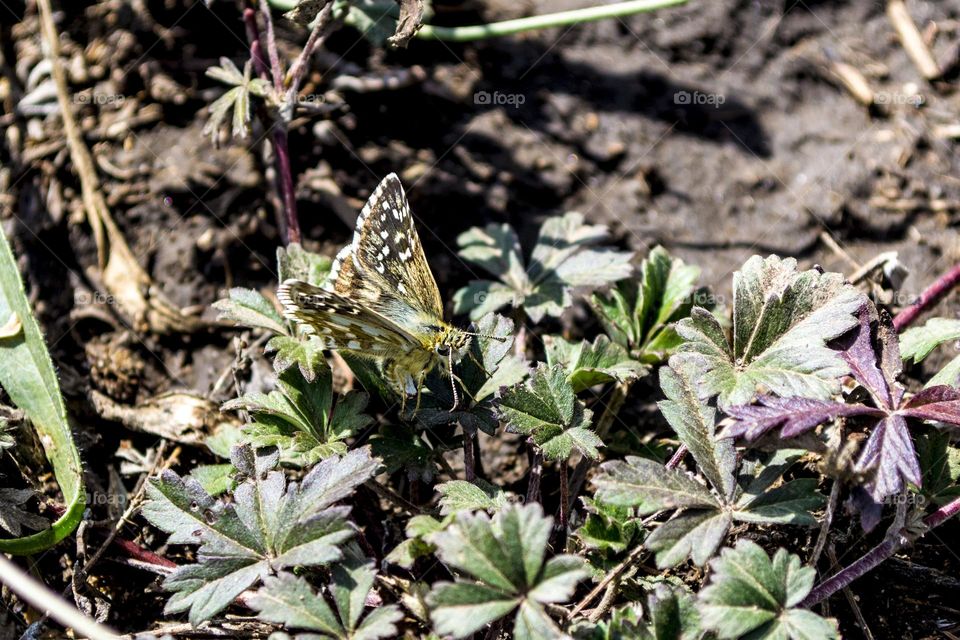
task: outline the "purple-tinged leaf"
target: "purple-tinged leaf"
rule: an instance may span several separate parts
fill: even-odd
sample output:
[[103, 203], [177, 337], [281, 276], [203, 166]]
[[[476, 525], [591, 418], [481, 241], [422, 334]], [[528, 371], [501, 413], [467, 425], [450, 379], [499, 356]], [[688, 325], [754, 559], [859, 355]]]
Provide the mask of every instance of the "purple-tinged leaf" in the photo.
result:
[[848, 404], [800, 397], [784, 398], [772, 396], [764, 396], [759, 399], [760, 404], [731, 407], [725, 411], [737, 421], [725, 428], [718, 436], [720, 438], [743, 437], [751, 441], [782, 425], [781, 438], [792, 438], [819, 425], [842, 416], [865, 415], [874, 415], [883, 416], [885, 412], [860, 404]]
[[929, 420], [942, 422], [960, 426], [960, 390], [951, 386], [939, 385], [924, 389], [910, 399], [904, 404], [900, 414], [906, 416], [922, 420]]
[[885, 497], [895, 494], [903, 489], [904, 479], [920, 487], [921, 473], [905, 417], [898, 415], [892, 415], [876, 423], [856, 465], [857, 471], [874, 470], [874, 476], [866, 485], [866, 489], [875, 502], [881, 503]]
[[877, 339], [880, 356], [880, 365], [884, 376], [891, 388], [895, 405], [900, 405], [906, 390], [897, 381], [903, 369], [903, 361], [901, 357], [899, 336], [893, 325], [890, 314], [882, 309], [878, 311], [879, 320], [877, 332]]
[[[894, 408], [899, 400], [891, 390], [886, 377], [877, 364], [877, 354], [873, 345], [870, 321], [870, 309], [865, 304], [858, 313], [859, 321], [858, 327], [836, 342], [843, 348], [841, 355], [851, 369], [851, 373], [858, 382], [867, 389], [879, 404], [884, 407], [890, 409]], [[898, 395], [902, 398], [902, 390]]]

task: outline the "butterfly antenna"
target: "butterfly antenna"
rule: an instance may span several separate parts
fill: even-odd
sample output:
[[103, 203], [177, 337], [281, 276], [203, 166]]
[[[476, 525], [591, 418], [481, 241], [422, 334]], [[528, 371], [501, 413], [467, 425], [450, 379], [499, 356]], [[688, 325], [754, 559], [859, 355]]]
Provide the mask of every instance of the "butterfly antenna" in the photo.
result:
[[452, 349], [448, 355], [448, 364], [450, 376], [452, 393], [454, 401], [452, 406], [449, 411], [451, 413], [456, 409], [459, 404], [459, 395], [456, 384], [456, 377], [453, 371], [453, 356]]
[[506, 342], [508, 337], [499, 336], [488, 334], [469, 332], [464, 331], [463, 334], [478, 337], [487, 338], [496, 340], [500, 342]]

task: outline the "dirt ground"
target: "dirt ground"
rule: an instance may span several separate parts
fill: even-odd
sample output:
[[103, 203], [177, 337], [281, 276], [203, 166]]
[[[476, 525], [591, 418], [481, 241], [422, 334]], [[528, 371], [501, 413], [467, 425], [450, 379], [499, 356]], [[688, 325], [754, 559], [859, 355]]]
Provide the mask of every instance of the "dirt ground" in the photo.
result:
[[[848, 274], [882, 252], [895, 251], [910, 274], [902, 286], [905, 301], [960, 258], [960, 162], [957, 157], [960, 57], [960, 0], [907, 3], [946, 74], [932, 85], [923, 80], [892, 30], [881, 1], [704, 0], [652, 14], [470, 44], [415, 41], [403, 52], [373, 48], [350, 28], [337, 32], [318, 57], [304, 94], [324, 95], [338, 79], [418, 68], [423, 72], [401, 89], [338, 90], [342, 103], [323, 118], [306, 120], [289, 135], [306, 247], [331, 254], [350, 237], [355, 212], [381, 176], [396, 170], [407, 186], [425, 248], [445, 299], [477, 274], [454, 254], [456, 235], [474, 225], [509, 221], [529, 244], [543, 218], [573, 209], [611, 227], [619, 244], [643, 252], [658, 244], [703, 269], [703, 282], [728, 297], [731, 273], [753, 253], [777, 253]], [[223, 55], [241, 64], [248, 52], [237, 3], [226, 0], [109, 0], [102, 2], [59, 2], [58, 24], [73, 91], [85, 142], [92, 148], [110, 207], [136, 258], [171, 301], [213, 319], [212, 304], [232, 286], [275, 287], [275, 251], [279, 241], [270, 162], [257, 142], [263, 133], [216, 148], [201, 132], [209, 105], [224, 89], [203, 73]], [[0, 3], [3, 143], [0, 149], [3, 224], [22, 260], [32, 297], [62, 379], [94, 486], [106, 486], [118, 448], [143, 452], [159, 440], [105, 419], [90, 400], [92, 388], [124, 406], [168, 391], [191, 390], [220, 403], [234, 393], [221, 379], [235, 367], [234, 331], [220, 329], [164, 336], [133, 334], [92, 291], [90, 275], [97, 258], [54, 100], [34, 93], [43, 58], [34, 3]], [[875, 638], [933, 638], [960, 629], [960, 524], [951, 523], [924, 539], [905, 559], [887, 562], [851, 589]], [[163, 608], [155, 576], [105, 561], [101, 580], [115, 583], [116, 628], [134, 631]], [[513, 2], [454, 0], [435, 3], [436, 23], [464, 24], [584, 5], [578, 0]], [[839, 61], [860, 68], [876, 93], [869, 108], [857, 102], [832, 73]], [[846, 638], [864, 637], [845, 598], [829, 602]], [[882, 533], [863, 539], [851, 523], [848, 546], [835, 549], [841, 565], [864, 552]], [[52, 576], [64, 572], [74, 550], [60, 548], [38, 560], [38, 570]], [[267, 384], [270, 368], [259, 359], [240, 372], [248, 391]], [[303, 43], [304, 32], [279, 19], [281, 49], [293, 55]], [[643, 425], [654, 390], [629, 410], [640, 432], [661, 430], [661, 424]], [[580, 308], [562, 320], [568, 332], [591, 324]], [[211, 459], [199, 449], [184, 448], [182, 463]], [[940, 310], [952, 316], [960, 306], [953, 297]]]

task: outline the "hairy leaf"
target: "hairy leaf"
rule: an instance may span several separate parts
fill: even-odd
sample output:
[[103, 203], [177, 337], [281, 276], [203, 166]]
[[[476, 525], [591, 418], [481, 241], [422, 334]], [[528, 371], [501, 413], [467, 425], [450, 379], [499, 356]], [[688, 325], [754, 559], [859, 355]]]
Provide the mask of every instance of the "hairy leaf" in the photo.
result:
[[143, 514], [149, 522], [170, 534], [168, 544], [198, 544], [197, 563], [178, 567], [165, 579], [164, 588], [175, 593], [165, 606], [168, 613], [189, 610], [189, 619], [194, 626], [209, 619], [224, 609], [242, 592], [270, 573], [295, 567], [327, 564], [342, 557], [338, 546], [354, 534], [346, 518], [350, 508], [333, 506], [374, 474], [379, 463], [364, 449], [355, 450], [340, 458], [330, 458], [315, 466], [299, 483], [288, 483], [281, 472], [272, 470], [280, 458], [276, 450], [263, 450], [255, 454], [247, 444], [233, 448], [232, 462], [245, 479], [234, 489], [232, 502], [217, 500], [205, 492], [196, 480], [181, 477], [169, 470], [149, 482]]
[[[665, 510], [682, 510], [671, 519], [657, 527], [645, 540], [645, 546], [656, 553], [657, 565], [662, 568], [673, 566], [691, 557], [695, 563], [702, 565], [714, 554], [723, 541], [734, 520], [759, 523], [812, 525], [816, 523], [810, 511], [821, 507], [824, 501], [823, 496], [816, 492], [816, 480], [796, 480], [773, 489], [767, 489], [785, 468], [767, 478], [759, 485], [752, 485], [733, 502], [734, 493], [718, 496], [683, 472], [646, 459], [629, 457], [624, 461], [605, 462], [594, 479], [597, 500], [622, 507], [635, 507], [639, 516]], [[729, 477], [721, 475], [723, 483], [732, 482], [732, 467], [726, 473]]]
[[932, 318], [922, 326], [909, 328], [900, 335], [900, 349], [904, 359], [919, 362], [926, 358], [934, 349], [943, 343], [960, 340], [960, 319]]
[[245, 138], [249, 135], [252, 108], [251, 96], [266, 97], [272, 89], [268, 81], [264, 79], [252, 77], [252, 60], [246, 61], [242, 73], [229, 58], [221, 57], [219, 66], [214, 66], [207, 69], [207, 76], [233, 87], [209, 106], [210, 118], [203, 130], [204, 135], [211, 135], [215, 143], [220, 129], [232, 110], [233, 111], [231, 132], [234, 137]]
[[734, 299], [732, 345], [728, 340], [718, 320], [705, 309], [694, 307], [690, 317], [679, 322], [676, 330], [685, 340], [672, 360], [690, 363], [702, 372], [697, 379], [699, 395], [705, 399], [717, 395], [720, 408], [748, 403], [761, 387], [778, 396], [801, 396], [826, 399], [839, 390], [838, 378], [848, 371], [839, 355], [827, 346], [827, 342], [845, 333], [856, 325], [855, 315], [866, 300], [838, 274], [825, 274], [812, 270], [798, 273], [795, 260], [754, 256], [734, 276]]
[[688, 449], [706, 478], [721, 495], [728, 500], [732, 498], [735, 486], [733, 474], [736, 458], [731, 438], [716, 438], [715, 429], [716, 411], [698, 398], [694, 380], [695, 374], [688, 363], [677, 362], [678, 369], [663, 366], [660, 370], [661, 387], [667, 399], [658, 403], [659, 408], [670, 425], [677, 433], [681, 441]]
[[281, 334], [286, 334], [287, 330], [284, 320], [273, 304], [268, 301], [260, 292], [255, 290], [235, 287], [229, 290], [229, 298], [216, 301], [212, 305], [219, 311], [218, 320], [223, 320], [247, 327], [264, 329], [272, 333]]
[[278, 282], [283, 282], [289, 279], [296, 279], [318, 286], [323, 285], [327, 278], [332, 265], [332, 260], [326, 256], [305, 250], [299, 243], [292, 243], [285, 247], [277, 247]]
[[740, 540], [734, 548], [724, 549], [719, 557], [711, 562], [711, 583], [701, 591], [698, 598], [704, 627], [714, 632], [721, 640], [747, 637], [761, 639], [793, 639], [802, 640], [839, 638], [836, 622], [795, 606], [811, 591], [817, 572], [811, 567], [801, 567], [800, 558], [779, 548], [772, 560], [760, 546], [749, 540]]
[[647, 599], [647, 613], [646, 620], [641, 619], [643, 608], [637, 603], [614, 609], [608, 618], [595, 624], [579, 624], [572, 629], [575, 640], [698, 640], [702, 635], [698, 613], [692, 596], [686, 590], [660, 583]]
[[578, 400], [563, 368], [558, 366], [548, 367], [541, 362], [529, 381], [525, 384], [518, 384], [504, 390], [499, 401], [499, 411], [502, 419], [507, 422], [509, 431], [529, 435], [542, 450], [547, 458], [552, 460], [569, 458], [574, 449], [591, 458], [598, 457], [597, 447], [602, 446], [602, 441], [589, 428], [592, 412]]
[[509, 503], [509, 495], [500, 488], [477, 478], [473, 483], [465, 481], [455, 480], [437, 485], [436, 489], [441, 495], [440, 503], [441, 509], [440, 513], [445, 516], [457, 513], [461, 511], [472, 511], [479, 510], [494, 511]]
[[318, 372], [318, 376], [312, 383], [307, 380], [299, 367], [289, 367], [278, 376], [278, 389], [267, 394], [258, 393], [248, 394], [223, 404], [223, 410], [244, 409], [250, 412], [253, 422], [243, 428], [243, 439], [257, 447], [275, 446], [280, 449], [284, 461], [301, 466], [308, 466], [325, 457], [346, 452], [345, 440], [371, 424], [374, 420], [364, 412], [369, 398], [364, 392], [350, 392], [340, 397], [333, 406], [332, 373], [324, 363]]
[[571, 384], [577, 393], [595, 385], [614, 381], [623, 382], [635, 379], [646, 372], [647, 367], [637, 361], [632, 359], [624, 348], [612, 342], [605, 335], [600, 335], [592, 343], [585, 340], [578, 344], [566, 341], [562, 338], [549, 336], [544, 338], [547, 362], [549, 366], [557, 365], [562, 366], [567, 372]]
[[[306, 579], [285, 573], [264, 578], [263, 585], [248, 601], [251, 608], [258, 612], [257, 617], [264, 621], [283, 625], [286, 629], [297, 629], [315, 632], [321, 636], [345, 640], [374, 640], [397, 637], [397, 624], [404, 616], [396, 605], [380, 605], [363, 617], [366, 598], [373, 588], [376, 572], [370, 563], [352, 559], [334, 567], [331, 582], [327, 588], [336, 608], [336, 614], [321, 594], [315, 593]], [[306, 640], [318, 637], [311, 634], [298, 634], [296, 638]]]
[[609, 293], [592, 295], [591, 303], [607, 334], [615, 342], [645, 363], [660, 363], [671, 354], [681, 341], [672, 324], [689, 314], [693, 301], [694, 288], [700, 272], [699, 268], [687, 265], [681, 260], [671, 256], [660, 246], [654, 248], [640, 266], [640, 278], [620, 281]]
[[721, 503], [707, 488], [699, 484], [677, 469], [668, 469], [658, 462], [642, 458], [628, 456], [625, 461], [609, 461], [601, 464], [600, 473], [592, 480], [597, 487], [596, 499], [616, 506], [635, 507], [639, 515], [646, 515], [667, 509], [690, 508], [720, 509]]
[[483, 512], [458, 514], [450, 527], [429, 537], [442, 562], [466, 575], [455, 582], [442, 582], [435, 584], [427, 599], [436, 632], [459, 638], [466, 637], [488, 624], [506, 616], [515, 610], [513, 633], [517, 639], [560, 637], [559, 628], [544, 611], [543, 604], [563, 602], [572, 595], [577, 583], [586, 576], [582, 560], [574, 556], [560, 555], [545, 562], [546, 547], [552, 526], [552, 519], [544, 516], [539, 504], [518, 505], [511, 504], [498, 511], [492, 518]]
[[474, 320], [505, 305], [523, 309], [535, 324], [546, 316], [558, 316], [572, 304], [572, 292], [574, 288], [590, 290], [626, 277], [631, 273], [631, 253], [595, 247], [607, 239], [606, 227], [586, 225], [581, 214], [572, 212], [560, 217], [549, 218], [544, 222], [528, 264], [524, 259], [515, 230], [507, 225], [491, 224], [482, 229], [474, 228], [460, 235], [457, 240], [461, 257], [489, 272], [497, 281], [475, 280], [454, 295], [455, 313], [469, 312]]
[[643, 530], [634, 509], [611, 505], [584, 497], [582, 499], [588, 512], [583, 524], [574, 534], [587, 549], [604, 550], [611, 550], [616, 553], [623, 552], [637, 540]]

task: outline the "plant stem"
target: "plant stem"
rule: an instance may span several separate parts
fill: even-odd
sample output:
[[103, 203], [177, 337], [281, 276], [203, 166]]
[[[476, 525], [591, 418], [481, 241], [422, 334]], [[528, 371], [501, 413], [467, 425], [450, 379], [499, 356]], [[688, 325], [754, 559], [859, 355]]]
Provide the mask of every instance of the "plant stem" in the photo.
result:
[[[829, 597], [872, 570], [892, 556], [900, 549], [914, 541], [904, 528], [892, 535], [889, 535], [879, 544], [869, 551], [863, 556], [815, 587], [799, 605], [808, 608]], [[935, 528], [950, 518], [960, 513], [960, 497], [926, 517], [923, 521], [928, 530]]]
[[543, 459], [543, 455], [539, 448], [531, 444], [534, 447], [532, 459], [528, 475], [528, 484], [525, 502], [530, 504], [538, 501], [540, 496], [540, 488], [542, 473]]
[[604, 592], [609, 584], [620, 577], [640, 556], [645, 550], [643, 545], [639, 543], [619, 565], [612, 570], [582, 599], [576, 605], [567, 615], [567, 621], [571, 620], [591, 602], [599, 595]]
[[40, 611], [48, 612], [50, 616], [66, 628], [72, 629], [93, 640], [114, 640], [119, 637], [110, 629], [101, 625], [71, 606], [52, 590], [28, 574], [4, 555], [0, 553], [0, 581], [25, 601]]
[[[270, 130], [276, 166], [278, 187], [283, 205], [283, 212], [278, 212], [278, 223], [286, 243], [300, 243], [301, 235], [297, 213], [294, 181], [287, 139], [286, 122], [281, 108], [279, 117], [269, 116], [264, 117], [266, 125]], [[270, 81], [271, 74], [263, 55], [263, 45], [254, 9], [248, 8], [242, 13], [250, 48], [250, 53], [259, 74], [263, 79]], [[277, 66], [279, 64], [278, 52], [270, 51], [271, 60], [277, 55]], [[275, 48], [276, 44], [274, 38], [268, 38], [268, 42]], [[272, 22], [268, 29], [272, 31]]]
[[685, 444], [681, 444], [668, 461], [665, 466], [669, 469], [673, 469], [677, 467], [686, 455], [688, 451], [688, 449]]
[[[687, 0], [632, 0], [617, 3], [577, 9], [479, 25], [450, 27], [423, 25], [417, 33], [417, 37], [428, 40], [437, 40], [463, 42], [506, 36], [524, 32], [585, 23], [611, 18], [617, 18], [685, 4]], [[296, 5], [297, 0], [270, 0], [271, 4], [279, 9], [290, 10]]]
[[560, 461], [560, 491], [561, 489], [559, 514], [561, 539], [565, 545], [569, 516], [569, 489], [568, 466], [568, 460], [564, 459]]
[[465, 474], [465, 481], [472, 482], [476, 479], [475, 458], [474, 448], [476, 435], [461, 427], [463, 434], [463, 451]]
[[612, 4], [603, 5], [480, 25], [449, 27], [423, 25], [416, 35], [422, 39], [461, 42], [480, 40], [555, 27], [579, 24], [611, 18], [623, 17], [639, 13], [685, 4], [687, 0], [634, 0]]
[[[630, 380], [616, 385], [613, 390], [604, 408], [604, 412], [596, 423], [595, 432], [601, 440], [605, 438], [617, 415], [622, 408], [634, 381]], [[572, 489], [571, 494], [574, 498], [578, 495], [588, 472], [594, 461], [584, 456], [578, 464], [573, 473], [571, 484]], [[571, 509], [573, 505], [568, 505]]]
[[279, 53], [276, 41], [272, 17], [268, 3], [264, 2], [258, 2], [264, 22], [266, 33], [267, 46], [266, 47], [270, 62], [270, 68], [275, 90], [281, 94], [283, 87], [283, 73], [279, 58]]
[[893, 325], [898, 332], [902, 331], [916, 320], [918, 316], [941, 300], [944, 296], [960, 282], [960, 264], [957, 264], [926, 288], [914, 302], [903, 309], [893, 318]]

